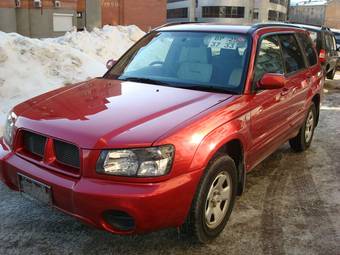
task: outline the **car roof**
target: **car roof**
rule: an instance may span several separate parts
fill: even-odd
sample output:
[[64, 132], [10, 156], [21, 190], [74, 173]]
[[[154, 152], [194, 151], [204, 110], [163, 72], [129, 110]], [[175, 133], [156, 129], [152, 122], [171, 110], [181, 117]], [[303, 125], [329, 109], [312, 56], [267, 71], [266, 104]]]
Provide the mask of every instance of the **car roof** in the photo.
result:
[[336, 35], [340, 35], [340, 30], [339, 29], [335, 29], [331, 28], [331, 31]]
[[229, 25], [222, 23], [208, 23], [188, 22], [183, 23], [172, 23], [166, 24], [154, 30], [161, 31], [189, 31], [198, 32], [198, 31], [205, 32], [228, 32], [232, 33], [251, 34], [255, 31], [261, 28], [268, 28], [273, 27], [285, 29], [289, 30], [293, 28], [296, 29], [301, 29], [299, 26], [288, 25], [284, 23], [260, 23], [252, 25]]
[[228, 25], [221, 23], [177, 23], [173, 24], [169, 23], [171, 24], [166, 24], [166, 25], [156, 30], [161, 31], [193, 31], [218, 32], [222, 32], [247, 33], [251, 27], [252, 26], [238, 25]]
[[329, 31], [330, 29], [326, 27], [318, 26], [310, 25], [302, 24], [294, 23], [290, 23], [294, 26], [300, 27], [303, 28], [310, 30], [312, 30], [316, 32], [324, 30], [322, 31]]

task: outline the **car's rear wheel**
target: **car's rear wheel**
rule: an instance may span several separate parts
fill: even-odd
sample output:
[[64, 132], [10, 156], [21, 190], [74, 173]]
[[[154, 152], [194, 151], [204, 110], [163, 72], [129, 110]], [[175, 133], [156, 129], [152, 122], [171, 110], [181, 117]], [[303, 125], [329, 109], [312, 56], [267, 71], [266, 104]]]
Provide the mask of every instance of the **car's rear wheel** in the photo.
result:
[[182, 228], [185, 232], [189, 234], [197, 241], [203, 243], [207, 243], [217, 237], [223, 230], [230, 216], [235, 200], [237, 188], [237, 171], [234, 161], [227, 155], [222, 154], [214, 158], [206, 170], [201, 180], [195, 196], [187, 219]]
[[311, 144], [313, 137], [316, 124], [316, 108], [314, 103], [313, 102], [309, 109], [307, 116], [302, 127], [301, 127], [299, 132], [297, 136], [289, 140], [290, 145], [293, 150], [299, 152], [301, 152], [309, 148]]
[[336, 67], [334, 67], [331, 71], [327, 73], [327, 79], [329, 79], [333, 80], [336, 72]]

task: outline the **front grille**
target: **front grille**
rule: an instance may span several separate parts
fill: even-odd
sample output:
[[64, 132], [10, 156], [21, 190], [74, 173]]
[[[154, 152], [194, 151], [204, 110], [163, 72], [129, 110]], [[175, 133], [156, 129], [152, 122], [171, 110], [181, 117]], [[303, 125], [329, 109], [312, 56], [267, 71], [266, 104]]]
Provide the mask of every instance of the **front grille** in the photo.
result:
[[79, 168], [80, 168], [79, 150], [77, 146], [67, 143], [58, 140], [54, 140], [54, 147], [56, 158], [58, 162], [72, 167]]
[[40, 135], [26, 131], [23, 134], [23, 141], [24, 149], [30, 153], [31, 153], [38, 156], [43, 157], [44, 155], [45, 146], [47, 138], [41, 135]]

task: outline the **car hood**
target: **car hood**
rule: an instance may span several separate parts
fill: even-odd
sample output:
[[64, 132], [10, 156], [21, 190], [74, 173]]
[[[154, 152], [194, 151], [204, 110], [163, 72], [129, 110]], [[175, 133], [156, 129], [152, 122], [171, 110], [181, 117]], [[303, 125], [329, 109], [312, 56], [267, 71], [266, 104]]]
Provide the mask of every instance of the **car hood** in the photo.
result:
[[149, 146], [161, 136], [183, 122], [231, 97], [231, 95], [225, 94], [175, 88], [140, 83], [101, 79], [95, 79], [83, 83], [51, 92], [32, 99], [18, 106], [15, 111], [19, 117], [16, 124], [17, 128], [23, 128], [77, 144], [81, 148], [93, 149], [98, 148], [115, 148]]

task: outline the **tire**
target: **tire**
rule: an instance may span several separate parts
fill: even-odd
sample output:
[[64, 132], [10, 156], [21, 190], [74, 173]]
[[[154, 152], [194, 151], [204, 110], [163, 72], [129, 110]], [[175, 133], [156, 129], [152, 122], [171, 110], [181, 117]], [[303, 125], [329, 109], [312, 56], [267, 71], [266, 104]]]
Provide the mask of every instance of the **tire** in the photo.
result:
[[332, 70], [328, 73], [327, 74], [327, 79], [333, 80], [336, 72], [336, 67], [334, 67], [333, 70]]
[[316, 125], [316, 121], [317, 117], [316, 112], [316, 108], [314, 103], [312, 103], [307, 114], [307, 116], [302, 127], [301, 127], [299, 132], [297, 136], [289, 140], [289, 143], [292, 149], [297, 152], [301, 152], [304, 151], [310, 147], [313, 138], [314, 132]]
[[223, 230], [229, 218], [233, 208], [237, 191], [237, 170], [234, 162], [228, 155], [220, 154], [214, 158], [207, 168], [201, 180], [192, 203], [191, 208], [186, 221], [181, 229], [192, 238], [194, 242], [205, 243], [209, 243], [219, 235]]

